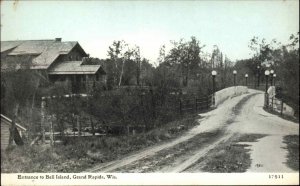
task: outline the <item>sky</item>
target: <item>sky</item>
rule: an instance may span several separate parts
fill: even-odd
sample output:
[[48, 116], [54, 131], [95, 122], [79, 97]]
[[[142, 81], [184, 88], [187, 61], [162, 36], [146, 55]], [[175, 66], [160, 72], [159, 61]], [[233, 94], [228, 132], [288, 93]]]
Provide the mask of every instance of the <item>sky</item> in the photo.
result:
[[33, 40], [61, 38], [65, 41], [78, 41], [85, 51], [93, 57], [107, 58], [107, 50], [114, 40], [124, 40], [131, 45], [136, 45], [140, 47], [142, 57], [149, 59], [151, 63], [155, 64], [159, 53], [159, 48], [165, 44], [170, 49], [170, 40], [177, 40], [181, 38], [188, 40], [194, 35], [201, 43], [206, 45], [203, 51], [211, 53], [214, 45], [218, 46], [221, 51], [231, 60], [245, 59], [251, 56], [248, 46], [249, 40], [255, 36], [269, 40], [275, 38], [283, 43], [287, 42], [290, 35], [299, 32], [299, 0], [263, 1], [230, 1], [226, 0], [204, 1], [198, 1], [1, 1], [1, 40]]

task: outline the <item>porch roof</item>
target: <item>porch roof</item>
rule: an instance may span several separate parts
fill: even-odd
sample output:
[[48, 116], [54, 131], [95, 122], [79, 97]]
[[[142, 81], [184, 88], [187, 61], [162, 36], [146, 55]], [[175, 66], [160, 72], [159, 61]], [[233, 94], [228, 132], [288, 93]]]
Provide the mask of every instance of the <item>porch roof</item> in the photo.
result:
[[55, 75], [80, 74], [96, 74], [97, 72], [101, 67], [101, 65], [81, 65], [82, 63], [82, 61], [65, 61], [57, 65], [50, 69], [48, 73], [51, 75]]

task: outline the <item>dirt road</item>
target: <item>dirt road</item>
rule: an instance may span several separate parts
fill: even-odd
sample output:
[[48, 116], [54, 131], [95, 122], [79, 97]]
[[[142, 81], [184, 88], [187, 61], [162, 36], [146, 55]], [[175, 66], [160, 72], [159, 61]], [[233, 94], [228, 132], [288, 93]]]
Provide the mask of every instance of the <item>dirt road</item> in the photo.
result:
[[[216, 168], [217, 171], [224, 172], [294, 172], [285, 163], [286, 161], [287, 151], [283, 142], [283, 137], [287, 135], [299, 135], [299, 124], [282, 119], [279, 117], [268, 113], [263, 110], [263, 93], [253, 90], [249, 90], [249, 93], [230, 98], [213, 110], [209, 112], [202, 114], [198, 125], [180, 137], [172, 141], [147, 148], [122, 159], [99, 165], [85, 172], [189, 172], [214, 172], [215, 168], [206, 168], [213, 165], [216, 154], [220, 158], [226, 158], [227, 153], [234, 153], [233, 149], [238, 149], [242, 155], [235, 158], [231, 157], [230, 163], [235, 164], [233, 170], [231, 165], [224, 165], [225, 169]], [[239, 160], [242, 156], [245, 159]], [[253, 140], [244, 140], [247, 138]]]

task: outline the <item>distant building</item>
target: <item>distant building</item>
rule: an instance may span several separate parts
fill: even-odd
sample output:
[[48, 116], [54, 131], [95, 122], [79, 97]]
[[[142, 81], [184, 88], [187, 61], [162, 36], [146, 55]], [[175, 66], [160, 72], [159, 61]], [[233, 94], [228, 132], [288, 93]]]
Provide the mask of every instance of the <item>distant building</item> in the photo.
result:
[[1, 41], [1, 72], [5, 71], [14, 70], [25, 68], [38, 71], [45, 76], [52, 82], [69, 80], [71, 83], [73, 92], [87, 91], [87, 86], [92, 84], [94, 85], [99, 82], [106, 83], [106, 74], [101, 65], [83, 65], [83, 59], [89, 56], [81, 47], [78, 42], [70, 41], [63, 42], [60, 37], [53, 40], [31, 40], [9, 41]]

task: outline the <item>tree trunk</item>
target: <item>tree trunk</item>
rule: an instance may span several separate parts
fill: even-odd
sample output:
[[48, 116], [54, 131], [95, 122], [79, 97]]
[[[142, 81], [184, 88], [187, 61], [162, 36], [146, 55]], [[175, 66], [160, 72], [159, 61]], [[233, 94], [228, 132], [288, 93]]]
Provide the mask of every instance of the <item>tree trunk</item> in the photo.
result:
[[19, 107], [19, 103], [17, 103], [14, 109], [13, 118], [12, 116], [12, 121], [10, 129], [9, 140], [9, 146], [11, 146], [13, 144], [15, 131], [16, 130], [16, 126], [15, 123], [18, 115]]
[[29, 124], [33, 123], [33, 112], [35, 101], [36, 92], [34, 92], [32, 99], [31, 107], [30, 114], [30, 123]]
[[[33, 112], [35, 101], [36, 96], [36, 92], [40, 84], [40, 79], [39, 77], [35, 86], [35, 90], [33, 94], [31, 106], [29, 118], [29, 120], [28, 124], [31, 126], [33, 126]], [[41, 131], [42, 133], [44, 132], [42, 131]]]
[[122, 79], [124, 68], [125, 60], [123, 60], [122, 64], [121, 73], [120, 74], [118, 86], [120, 87], [121, 85]]
[[90, 121], [91, 125], [92, 135], [95, 136], [95, 131], [94, 124], [92, 118], [93, 117], [90, 117]]
[[138, 61], [137, 64], [137, 85], [140, 85], [140, 72], [141, 70], [140, 67], [141, 69], [140, 65], [140, 61]]
[[187, 64], [187, 68], [186, 71], [187, 69], [186, 76], [186, 86], [188, 86], [189, 72], [189, 63], [190, 65], [189, 61]]

